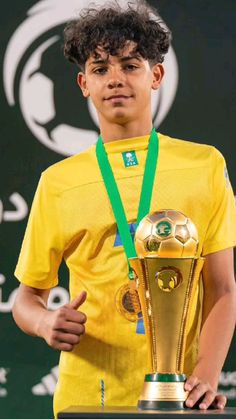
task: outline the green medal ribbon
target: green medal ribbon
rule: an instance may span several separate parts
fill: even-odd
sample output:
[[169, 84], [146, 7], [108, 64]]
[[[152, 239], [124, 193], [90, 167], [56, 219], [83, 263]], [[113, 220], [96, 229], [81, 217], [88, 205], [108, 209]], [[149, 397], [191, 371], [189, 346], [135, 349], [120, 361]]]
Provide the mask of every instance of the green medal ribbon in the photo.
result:
[[[103, 142], [101, 135], [100, 134], [96, 146], [96, 154], [99, 166], [110, 201], [117, 224], [126, 256], [128, 261], [129, 271], [128, 277], [133, 280], [133, 274], [129, 264], [129, 258], [137, 257], [137, 255], [128, 224], [123, 205], [117, 185]], [[149, 213], [154, 181], [158, 158], [159, 148], [159, 139], [154, 127], [150, 136], [147, 154], [143, 179], [139, 203], [137, 219], [137, 227], [141, 219]]]

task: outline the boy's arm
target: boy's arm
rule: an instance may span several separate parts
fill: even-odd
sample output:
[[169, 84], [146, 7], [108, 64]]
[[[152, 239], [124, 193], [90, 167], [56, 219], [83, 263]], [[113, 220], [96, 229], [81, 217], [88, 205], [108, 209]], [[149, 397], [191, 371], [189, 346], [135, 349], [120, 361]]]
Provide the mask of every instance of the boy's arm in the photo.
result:
[[66, 351], [71, 351], [80, 340], [85, 331], [84, 323], [86, 322], [86, 318], [85, 314], [76, 310], [82, 305], [86, 298], [86, 293], [83, 292], [76, 298], [73, 301], [54, 311], [47, 310], [47, 302], [50, 290], [37, 289], [23, 284], [20, 284], [13, 308], [13, 316], [17, 324], [24, 332], [33, 336], [38, 336], [43, 338], [49, 345], [55, 349]]
[[236, 287], [234, 275], [233, 254], [233, 249], [227, 249], [206, 256], [203, 272], [204, 293], [202, 329], [200, 336], [198, 361], [193, 373], [188, 379], [184, 388], [190, 392], [186, 404], [188, 407], [192, 407], [200, 398], [201, 400], [199, 407], [206, 410], [211, 404], [218, 408], [223, 408], [226, 403], [226, 398], [217, 393], [217, 389], [220, 373], [224, 363], [234, 331], [236, 316]]

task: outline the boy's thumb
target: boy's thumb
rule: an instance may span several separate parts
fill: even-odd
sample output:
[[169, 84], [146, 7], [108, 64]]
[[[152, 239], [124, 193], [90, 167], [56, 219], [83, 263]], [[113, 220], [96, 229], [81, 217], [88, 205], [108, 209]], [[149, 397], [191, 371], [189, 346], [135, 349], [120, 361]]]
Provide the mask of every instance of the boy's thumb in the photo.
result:
[[83, 304], [87, 297], [87, 293], [84, 291], [82, 291], [81, 294], [71, 301], [69, 304], [70, 307], [76, 310]]

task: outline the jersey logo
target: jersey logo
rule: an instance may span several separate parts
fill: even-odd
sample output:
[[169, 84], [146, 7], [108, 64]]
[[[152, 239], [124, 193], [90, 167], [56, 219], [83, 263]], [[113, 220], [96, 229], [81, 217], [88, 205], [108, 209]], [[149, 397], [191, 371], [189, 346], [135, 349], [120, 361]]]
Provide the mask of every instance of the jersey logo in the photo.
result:
[[125, 167], [135, 166], [139, 164], [138, 163], [137, 157], [135, 151], [129, 151], [127, 152], [123, 152], [122, 155], [124, 162]]

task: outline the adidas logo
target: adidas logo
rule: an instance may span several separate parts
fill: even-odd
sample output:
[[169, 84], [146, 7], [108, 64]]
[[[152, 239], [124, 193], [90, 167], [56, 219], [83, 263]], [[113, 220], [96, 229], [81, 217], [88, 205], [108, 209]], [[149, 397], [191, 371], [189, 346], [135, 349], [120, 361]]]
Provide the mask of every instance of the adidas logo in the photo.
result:
[[51, 372], [43, 377], [42, 376], [41, 382], [32, 387], [32, 393], [37, 396], [45, 396], [50, 395], [51, 397], [54, 393], [56, 385], [58, 378], [58, 366], [56, 366], [49, 371]]

